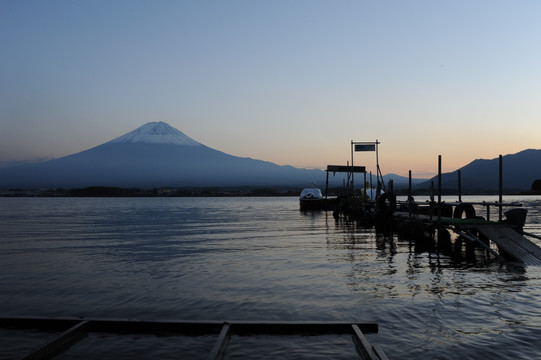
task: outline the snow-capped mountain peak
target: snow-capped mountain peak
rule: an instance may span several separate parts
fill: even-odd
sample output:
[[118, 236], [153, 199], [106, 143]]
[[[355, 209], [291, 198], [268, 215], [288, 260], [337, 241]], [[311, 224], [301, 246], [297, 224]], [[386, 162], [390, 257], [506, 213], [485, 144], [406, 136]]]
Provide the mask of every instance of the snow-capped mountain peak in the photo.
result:
[[112, 140], [108, 143], [140, 143], [163, 144], [173, 145], [194, 146], [198, 146], [202, 145], [168, 124], [160, 121], [161, 122], [149, 122], [130, 132]]

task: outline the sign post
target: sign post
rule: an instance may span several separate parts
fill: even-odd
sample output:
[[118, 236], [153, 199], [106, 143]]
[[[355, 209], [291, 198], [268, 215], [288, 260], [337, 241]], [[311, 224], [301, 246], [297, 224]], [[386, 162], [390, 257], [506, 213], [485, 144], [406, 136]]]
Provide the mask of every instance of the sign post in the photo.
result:
[[[376, 156], [376, 165], [378, 184], [379, 182], [380, 176], [383, 180], [381, 173], [379, 165], [378, 150], [378, 146], [380, 143], [376, 138], [376, 142], [356, 142], [351, 139], [351, 166], [354, 167], [354, 152], [375, 152]], [[353, 172], [351, 175], [351, 184], [352, 192], [354, 192], [354, 183]], [[382, 184], [383, 188], [386, 185]]]

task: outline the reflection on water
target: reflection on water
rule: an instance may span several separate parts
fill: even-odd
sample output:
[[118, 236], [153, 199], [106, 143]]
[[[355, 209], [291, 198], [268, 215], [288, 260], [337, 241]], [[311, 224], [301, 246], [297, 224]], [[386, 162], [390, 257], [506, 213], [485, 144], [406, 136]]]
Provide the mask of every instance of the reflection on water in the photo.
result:
[[[538, 306], [541, 285], [539, 268], [519, 268], [500, 264], [483, 249], [468, 246], [450, 233], [434, 233], [434, 240], [379, 235], [352, 222], [336, 220], [327, 212], [299, 212], [297, 198], [135, 198], [0, 199], [0, 301], [4, 315], [111, 317], [154, 319], [233, 319], [378, 321], [381, 333], [369, 336], [369, 340], [382, 346], [390, 358], [444, 359], [525, 359], [541, 357], [541, 345], [535, 344], [541, 332], [541, 312]], [[540, 199], [523, 198], [529, 210], [528, 232], [541, 234]], [[339, 339], [329, 339], [335, 355], [348, 358], [351, 349]], [[290, 353], [300, 355], [307, 347], [292, 345]], [[242, 346], [232, 345], [230, 357], [242, 352]]]

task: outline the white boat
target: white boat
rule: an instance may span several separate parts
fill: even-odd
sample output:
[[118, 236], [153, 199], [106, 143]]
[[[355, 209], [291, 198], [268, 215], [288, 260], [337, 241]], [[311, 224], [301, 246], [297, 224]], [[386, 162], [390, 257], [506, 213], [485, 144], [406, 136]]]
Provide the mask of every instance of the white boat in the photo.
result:
[[300, 208], [304, 210], [305, 209], [323, 209], [324, 199], [321, 190], [318, 188], [313, 187], [311, 188], [306, 188], [302, 190], [299, 198], [300, 204]]

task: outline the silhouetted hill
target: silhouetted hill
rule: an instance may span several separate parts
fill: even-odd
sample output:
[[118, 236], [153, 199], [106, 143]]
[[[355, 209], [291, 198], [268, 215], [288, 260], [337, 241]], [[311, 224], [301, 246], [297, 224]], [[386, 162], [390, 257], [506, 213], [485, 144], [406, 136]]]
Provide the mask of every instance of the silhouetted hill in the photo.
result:
[[[491, 193], [497, 193], [499, 186], [499, 158], [495, 158], [490, 160], [484, 159], [478, 159], [459, 169], [450, 173], [442, 174], [442, 189], [456, 191], [458, 188], [458, 170], [461, 171], [462, 192], [467, 193], [478, 194]], [[529, 149], [515, 154], [506, 155], [502, 157], [503, 169], [503, 188], [504, 192], [512, 192], [529, 191], [534, 180], [541, 179], [541, 150]], [[424, 183], [418, 185], [416, 189], [430, 188], [430, 183], [432, 180], [437, 188], [437, 176]]]
[[[399, 188], [407, 188], [409, 185], [409, 178], [395, 174], [388, 174], [383, 176], [383, 177], [385, 184], [389, 184], [389, 180], [393, 180], [394, 187], [398, 189]], [[412, 178], [412, 186], [414, 187], [419, 184], [423, 183], [427, 181], [427, 179]]]

